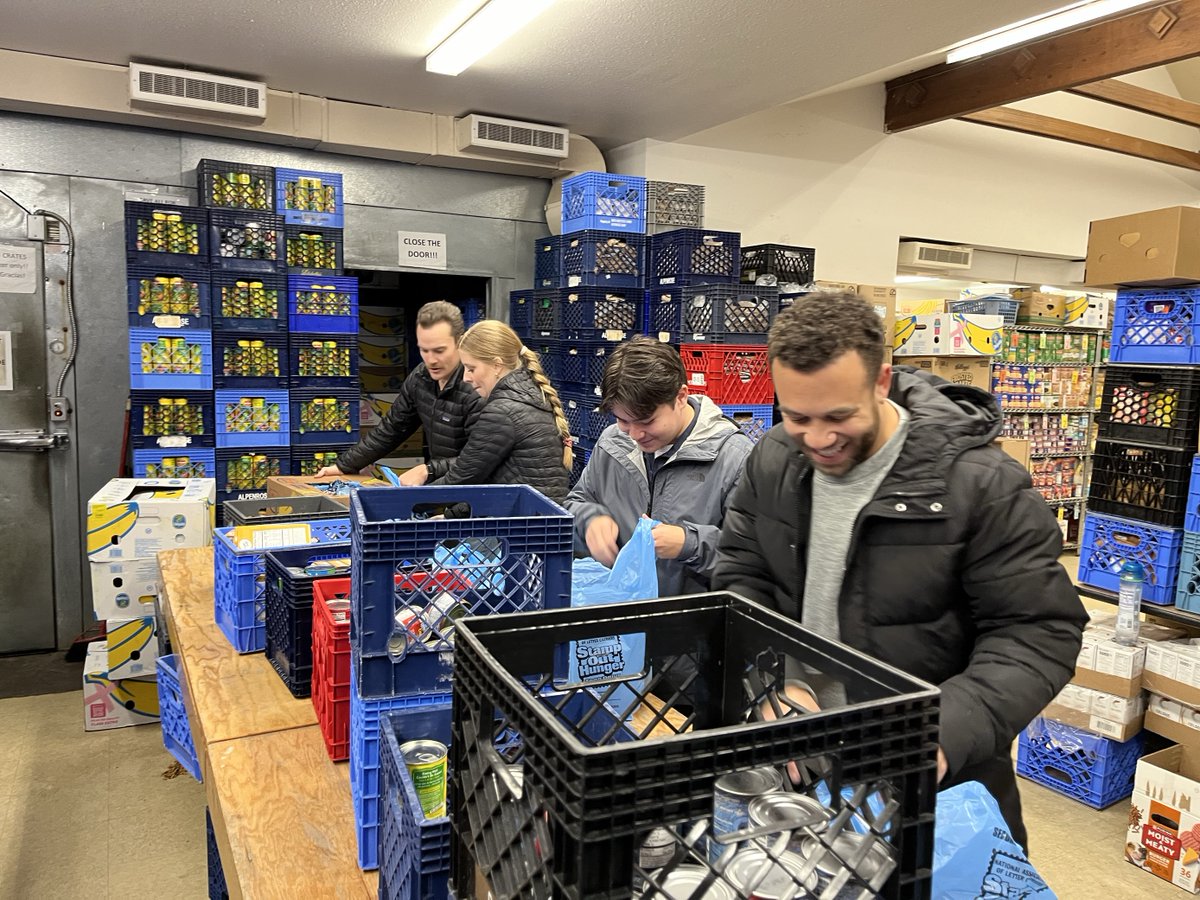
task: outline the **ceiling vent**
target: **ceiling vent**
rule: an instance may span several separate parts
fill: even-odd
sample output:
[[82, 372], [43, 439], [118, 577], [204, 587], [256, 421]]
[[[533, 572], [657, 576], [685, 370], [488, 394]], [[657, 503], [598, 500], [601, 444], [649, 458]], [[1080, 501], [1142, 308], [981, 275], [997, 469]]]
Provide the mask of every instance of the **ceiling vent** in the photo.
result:
[[929, 243], [917, 241], [908, 241], [900, 243], [898, 261], [899, 266], [923, 269], [970, 269], [972, 265], [973, 248], [969, 247]]
[[207, 73], [130, 63], [130, 100], [135, 105], [186, 111], [212, 113], [261, 120], [266, 119], [266, 83], [245, 81]]
[[468, 115], [455, 121], [457, 147], [460, 151], [473, 150], [494, 151], [543, 157], [564, 158], [568, 157], [569, 129], [512, 120], [476, 115]]

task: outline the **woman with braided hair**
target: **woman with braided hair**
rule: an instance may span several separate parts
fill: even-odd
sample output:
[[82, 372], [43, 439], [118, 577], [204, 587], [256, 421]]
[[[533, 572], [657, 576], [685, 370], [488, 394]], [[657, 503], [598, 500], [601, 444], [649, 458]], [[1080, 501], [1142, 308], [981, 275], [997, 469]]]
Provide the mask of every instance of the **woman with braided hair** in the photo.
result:
[[463, 380], [473, 386], [486, 403], [463, 448], [454, 460], [435, 460], [409, 473], [414, 483], [455, 484], [527, 484], [558, 503], [566, 501], [572, 456], [569, 430], [558, 395], [545, 374], [536, 353], [525, 347], [512, 329], [497, 320], [483, 320], [468, 330], [460, 340], [459, 353], [464, 369]]

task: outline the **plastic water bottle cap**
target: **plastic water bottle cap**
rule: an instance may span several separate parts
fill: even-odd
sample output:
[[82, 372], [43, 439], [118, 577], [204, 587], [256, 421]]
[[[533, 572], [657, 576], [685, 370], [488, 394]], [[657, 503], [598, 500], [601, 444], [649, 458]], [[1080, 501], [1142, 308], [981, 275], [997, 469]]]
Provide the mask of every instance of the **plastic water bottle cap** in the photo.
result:
[[1143, 565], [1136, 561], [1131, 560], [1125, 561], [1121, 569], [1121, 578], [1127, 577], [1138, 580], [1144, 580], [1145, 576], [1145, 571]]

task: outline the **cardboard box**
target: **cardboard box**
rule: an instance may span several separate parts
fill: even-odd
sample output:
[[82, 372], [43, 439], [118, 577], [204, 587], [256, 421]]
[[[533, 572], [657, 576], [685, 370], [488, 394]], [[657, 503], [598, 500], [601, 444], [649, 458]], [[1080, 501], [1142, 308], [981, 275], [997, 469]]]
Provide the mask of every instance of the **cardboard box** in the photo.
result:
[[1064, 326], [1068, 328], [1089, 329], [1104, 329], [1108, 327], [1109, 307], [1109, 298], [1090, 295], [1081, 295], [1066, 298]]
[[1086, 667], [1077, 667], [1071, 683], [1109, 694], [1125, 697], [1137, 697], [1143, 686], [1147, 642], [1139, 641], [1138, 646], [1130, 647], [1118, 644], [1102, 631], [1089, 635], [1090, 630], [1085, 632], [1080, 658], [1088, 661], [1089, 644], [1094, 647], [1093, 665]]
[[[1000, 449], [1019, 463], [1028, 471], [1032, 471], [1031, 443], [1028, 439], [1016, 438], [997, 438], [996, 443]], [[1094, 660], [1094, 647], [1092, 660]], [[1093, 662], [1091, 667], [1095, 667]]]
[[859, 285], [852, 283], [846, 283], [827, 281], [815, 281], [814, 286], [817, 291], [837, 293], [857, 293]]
[[359, 408], [360, 412], [360, 427], [372, 427], [381, 423], [383, 417], [387, 415], [392, 405], [398, 397], [398, 393], [365, 393]]
[[117, 680], [110, 678], [107, 665], [108, 651], [106, 641], [89, 644], [83, 672], [84, 731], [104, 730], [135, 725], [155, 723], [159, 721], [159, 704], [157, 686], [155, 679], [131, 679]]
[[156, 618], [152, 611], [149, 615], [121, 620], [111, 619], [107, 621], [106, 637], [107, 651], [106, 665], [109, 679], [118, 679], [155, 677], [157, 659], [159, 655], [159, 632]]
[[1024, 289], [1011, 291], [1011, 297], [1021, 303], [1017, 316], [1017, 324], [1028, 324], [1061, 326], [1065, 323], [1067, 298], [1062, 295]]
[[1113, 287], [1124, 285], [1166, 286], [1200, 281], [1200, 208], [1179, 206], [1090, 222], [1084, 284], [1093, 287]]
[[894, 356], [992, 356], [1001, 350], [1003, 319], [999, 316], [943, 313], [939, 314], [910, 316], [897, 319], [894, 346]]
[[360, 487], [387, 487], [386, 483], [366, 475], [342, 475], [319, 478], [312, 476], [274, 476], [267, 479], [267, 497], [309, 496], [328, 496], [344, 506], [349, 507], [349, 495], [337, 495], [316, 489], [314, 485], [332, 483], [336, 481], [357, 483]]
[[885, 329], [885, 345], [890, 347], [894, 339], [897, 311], [896, 288], [892, 286], [857, 285], [856, 293], [873, 304], [876, 313], [884, 323]]
[[1197, 877], [1200, 873], [1200, 773], [1200, 745], [1179, 744], [1141, 758], [1137, 763], [1125, 851], [1126, 860], [1192, 893], [1200, 891]]
[[991, 394], [991, 357], [952, 357], [932, 356], [930, 357], [906, 357], [899, 363], [927, 371], [952, 383], [977, 387]]
[[932, 315], [946, 312], [945, 301], [940, 299], [929, 299], [925, 300], [900, 300], [897, 304], [897, 315], [903, 317], [917, 315]]
[[1051, 702], [1040, 715], [1044, 717], [1108, 738], [1121, 742], [1127, 741], [1143, 729], [1143, 716], [1138, 716], [1126, 723], [1110, 719], [1091, 713], [1087, 713], [1057, 704]]
[[88, 502], [87, 523], [88, 560], [95, 562], [150, 558], [161, 550], [210, 545], [215, 511], [215, 479], [113, 479]]
[[161, 575], [156, 557], [139, 559], [129, 559], [106, 562], [90, 562], [93, 608], [96, 620], [124, 619], [153, 614], [155, 600], [161, 593]]

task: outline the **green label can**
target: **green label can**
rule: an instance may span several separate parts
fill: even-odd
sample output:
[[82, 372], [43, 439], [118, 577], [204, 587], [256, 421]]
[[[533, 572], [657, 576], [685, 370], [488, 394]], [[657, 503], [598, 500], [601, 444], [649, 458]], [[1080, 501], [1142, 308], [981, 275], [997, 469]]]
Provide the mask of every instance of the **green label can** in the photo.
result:
[[419, 803], [427, 820], [446, 816], [447, 770], [448, 753], [445, 744], [431, 740], [417, 740], [401, 744], [400, 750], [411, 777]]

